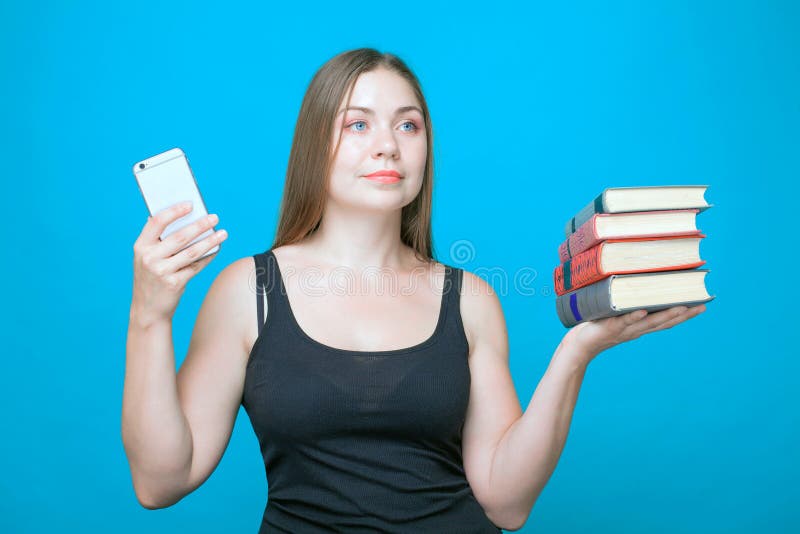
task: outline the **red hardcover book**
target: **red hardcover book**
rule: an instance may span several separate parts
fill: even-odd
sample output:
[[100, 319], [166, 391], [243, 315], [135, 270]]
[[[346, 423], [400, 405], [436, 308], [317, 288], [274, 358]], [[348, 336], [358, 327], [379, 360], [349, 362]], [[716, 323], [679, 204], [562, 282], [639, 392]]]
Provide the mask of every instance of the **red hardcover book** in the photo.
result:
[[691, 269], [705, 264], [704, 260], [700, 259], [699, 250], [700, 240], [705, 237], [702, 233], [676, 236], [668, 236], [656, 238], [635, 238], [606, 240], [566, 261], [557, 267], [554, 272], [554, 283], [556, 294], [560, 295], [594, 283], [614, 274], [627, 274]]
[[641, 238], [656, 238], [674, 236], [697, 235], [701, 232], [696, 228], [696, 215], [701, 210], [695, 209], [606, 214], [595, 214], [564, 241], [559, 247], [559, 258], [562, 263], [604, 241], [609, 240]]

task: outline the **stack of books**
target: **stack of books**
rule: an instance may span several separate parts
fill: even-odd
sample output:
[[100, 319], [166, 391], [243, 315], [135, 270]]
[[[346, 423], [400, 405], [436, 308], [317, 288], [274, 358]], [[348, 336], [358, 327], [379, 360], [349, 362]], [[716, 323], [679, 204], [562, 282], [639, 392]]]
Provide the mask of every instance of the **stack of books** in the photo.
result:
[[655, 311], [675, 306], [695, 306], [713, 299], [706, 290], [705, 279], [708, 269], [697, 269], [706, 263], [700, 257], [700, 242], [705, 236], [697, 229], [696, 216], [710, 206], [704, 197], [707, 186], [677, 186], [623, 187], [606, 189], [568, 222], [565, 229], [566, 239], [559, 248], [560, 265], [554, 271], [557, 313], [565, 327], [571, 327], [579, 323], [623, 314], [642, 309]]

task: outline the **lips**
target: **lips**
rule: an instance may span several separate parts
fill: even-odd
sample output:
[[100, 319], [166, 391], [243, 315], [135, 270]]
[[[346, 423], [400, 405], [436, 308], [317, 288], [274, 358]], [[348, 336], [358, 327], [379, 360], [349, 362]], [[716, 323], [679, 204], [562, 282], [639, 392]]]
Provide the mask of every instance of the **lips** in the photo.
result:
[[393, 170], [386, 169], [380, 170], [364, 176], [367, 179], [373, 181], [387, 184], [399, 182], [402, 178], [399, 172]]
[[394, 170], [384, 169], [385, 170], [380, 170], [364, 176], [367, 178], [386, 177], [402, 178], [399, 172]]

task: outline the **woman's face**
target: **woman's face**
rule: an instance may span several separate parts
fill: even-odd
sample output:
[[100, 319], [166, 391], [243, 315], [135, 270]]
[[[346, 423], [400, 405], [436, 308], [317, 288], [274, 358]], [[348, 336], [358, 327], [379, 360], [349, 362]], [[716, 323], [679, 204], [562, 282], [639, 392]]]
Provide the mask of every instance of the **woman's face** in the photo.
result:
[[[341, 131], [341, 139], [338, 152], [332, 166], [329, 188], [329, 201], [364, 210], [384, 211], [401, 208], [413, 201], [421, 189], [426, 162], [427, 140], [421, 107], [411, 87], [402, 76], [383, 68], [360, 74], [354, 85], [348, 109], [344, 110], [345, 102], [341, 104], [334, 122], [332, 146], [335, 146]], [[396, 171], [401, 179], [394, 181], [390, 178], [368, 179], [368, 175], [385, 170]]]

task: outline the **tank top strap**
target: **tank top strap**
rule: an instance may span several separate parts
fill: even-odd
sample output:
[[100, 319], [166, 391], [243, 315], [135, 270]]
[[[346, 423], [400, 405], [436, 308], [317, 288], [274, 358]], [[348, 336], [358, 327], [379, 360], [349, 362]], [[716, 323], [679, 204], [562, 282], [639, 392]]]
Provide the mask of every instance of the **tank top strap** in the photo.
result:
[[287, 309], [288, 304], [281, 295], [283, 287], [275, 258], [271, 249], [253, 256], [256, 264], [256, 286], [258, 330], [259, 336], [264, 327], [268, 324], [287, 320]]
[[264, 323], [265, 313], [265, 304], [267, 289], [267, 266], [265, 252], [253, 255], [255, 263], [255, 268], [256, 284], [255, 288], [257, 309], [257, 330], [260, 335]]
[[443, 289], [445, 296], [443, 302], [444, 310], [443, 310], [445, 322], [441, 334], [448, 343], [468, 348], [468, 344], [465, 333], [460, 310], [460, 305], [461, 289], [463, 282], [463, 269], [445, 264], [445, 277]]

